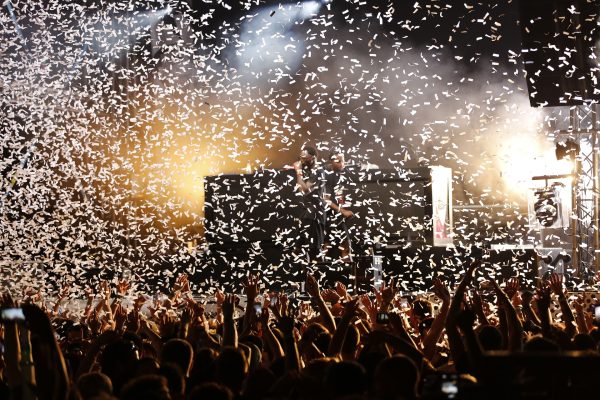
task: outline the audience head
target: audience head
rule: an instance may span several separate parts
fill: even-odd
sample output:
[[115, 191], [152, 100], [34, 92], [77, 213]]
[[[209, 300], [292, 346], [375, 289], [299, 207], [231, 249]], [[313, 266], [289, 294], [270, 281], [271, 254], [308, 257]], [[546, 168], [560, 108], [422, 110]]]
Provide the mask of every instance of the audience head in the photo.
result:
[[225, 347], [221, 352], [217, 358], [216, 363], [216, 378], [217, 382], [222, 384], [230, 389], [233, 393], [238, 394], [241, 392], [243, 382], [246, 376], [247, 370], [247, 362], [242, 351], [240, 349], [229, 347]]
[[420, 377], [419, 370], [412, 360], [405, 356], [401, 355], [394, 355], [381, 361], [377, 367], [374, 378], [374, 393], [376, 397], [383, 400], [400, 398], [405, 399], [412, 399], [416, 398], [417, 385]]
[[191, 368], [193, 357], [193, 348], [187, 341], [180, 339], [169, 339], [162, 348], [161, 357], [161, 365], [168, 363], [172, 363], [177, 365], [185, 376], [187, 377]]
[[210, 383], [204, 383], [197, 386], [190, 392], [189, 400], [233, 400], [234, 397], [232, 391], [228, 387], [212, 382]]
[[167, 380], [163, 376], [155, 375], [147, 375], [141, 377], [135, 378], [129, 382], [122, 388], [120, 398], [122, 400], [172, 400], [168, 387]]
[[113, 391], [112, 383], [109, 377], [99, 372], [90, 372], [80, 376], [77, 382], [77, 389], [82, 399], [86, 400], [105, 395], [107, 396], [111, 396]]
[[478, 330], [477, 335], [479, 342], [481, 346], [483, 351], [502, 350], [502, 335], [499, 329], [494, 326], [490, 325], [483, 325]]
[[356, 395], [363, 394], [367, 389], [365, 369], [358, 363], [353, 361], [343, 361], [338, 363], [332, 363], [327, 369], [324, 382], [328, 392], [333, 398], [339, 398], [351, 395]]

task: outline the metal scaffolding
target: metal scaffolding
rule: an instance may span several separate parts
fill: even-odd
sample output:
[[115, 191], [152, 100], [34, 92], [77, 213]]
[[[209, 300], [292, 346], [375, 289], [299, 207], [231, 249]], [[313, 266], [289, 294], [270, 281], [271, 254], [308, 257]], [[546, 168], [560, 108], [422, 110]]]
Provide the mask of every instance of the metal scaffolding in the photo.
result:
[[[572, 254], [573, 266], [577, 274], [582, 278], [587, 278], [599, 270], [600, 258], [595, 255], [600, 249], [598, 226], [599, 195], [598, 172], [598, 125], [600, 108], [596, 104], [589, 106], [571, 106], [570, 113], [569, 130], [559, 131], [559, 135], [567, 136], [576, 142], [580, 149], [576, 159], [572, 184], [573, 213], [571, 229], [572, 243]], [[581, 129], [581, 122], [586, 119], [590, 120], [589, 129]]]

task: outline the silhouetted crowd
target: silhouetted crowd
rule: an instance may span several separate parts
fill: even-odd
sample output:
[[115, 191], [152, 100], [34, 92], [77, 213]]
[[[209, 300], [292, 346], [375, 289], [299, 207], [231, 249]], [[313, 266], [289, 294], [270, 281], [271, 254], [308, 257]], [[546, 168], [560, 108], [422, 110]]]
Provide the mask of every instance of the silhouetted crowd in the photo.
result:
[[369, 293], [351, 295], [342, 283], [323, 290], [313, 275], [307, 274], [305, 287], [308, 297], [302, 299], [262, 289], [259, 277], [248, 276], [239, 296], [217, 290], [201, 301], [191, 291], [187, 275], [178, 276], [169, 296], [148, 296], [134, 292], [131, 282], [102, 283], [97, 291], [88, 291], [86, 309], [65, 306], [70, 288], [63, 288], [50, 306], [38, 293], [26, 293], [18, 305], [9, 292], [2, 295], [2, 376], [1, 399], [217, 399], [468, 399], [499, 398], [516, 399], [589, 398], [596, 395], [600, 376], [599, 330], [596, 326], [595, 305], [565, 291], [562, 275], [553, 274], [534, 290], [522, 290], [516, 277], [504, 282], [475, 278], [480, 262], [466, 266], [459, 283], [451, 291], [442, 278], [433, 279], [432, 296], [400, 297], [398, 283], [392, 280]]

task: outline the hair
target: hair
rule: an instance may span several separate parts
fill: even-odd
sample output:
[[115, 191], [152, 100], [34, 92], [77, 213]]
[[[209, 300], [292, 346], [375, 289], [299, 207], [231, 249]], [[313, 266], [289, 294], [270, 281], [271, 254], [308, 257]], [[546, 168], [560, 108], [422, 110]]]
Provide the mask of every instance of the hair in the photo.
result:
[[162, 348], [161, 357], [161, 365], [167, 363], [175, 363], [186, 377], [189, 373], [193, 358], [193, 348], [188, 342], [182, 339], [169, 339]]
[[150, 400], [171, 400], [170, 392], [169, 391], [166, 378], [158, 375], [146, 375], [129, 381], [122, 389], [120, 399], [123, 400], [137, 400], [141, 399]]
[[158, 373], [162, 376], [166, 378], [168, 387], [170, 393], [173, 398], [183, 398], [185, 395], [185, 388], [186, 384], [184, 375], [179, 366], [173, 363], [166, 363], [161, 366]]
[[433, 314], [433, 306], [431, 302], [427, 300], [423, 299], [417, 299], [412, 302], [413, 315], [421, 319], [423, 319], [427, 317], [431, 317]]
[[152, 374], [157, 374], [160, 367], [156, 359], [149, 357], [143, 357], [137, 361], [134, 368], [134, 372], [135, 376], [140, 376]]
[[217, 352], [209, 348], [201, 348], [195, 353], [193, 365], [190, 374], [190, 381], [197, 383], [201, 383], [211, 381], [214, 379], [215, 373], [215, 361], [217, 357]]
[[329, 391], [335, 398], [361, 394], [365, 392], [367, 388], [366, 379], [366, 371], [360, 364], [354, 361], [343, 361], [338, 363], [334, 363], [330, 365], [326, 372], [324, 382]]
[[574, 336], [572, 340], [572, 346], [573, 350], [581, 350], [579, 351], [588, 350], [596, 350], [596, 344], [593, 337], [586, 333], [579, 333]]
[[264, 347], [262, 338], [256, 335], [254, 335], [250, 334], [245, 336], [239, 340], [239, 341], [248, 345], [249, 344], [253, 344], [257, 346], [261, 351], [264, 350]]
[[128, 340], [119, 339], [115, 342], [108, 344], [104, 349], [101, 355], [100, 360], [101, 372], [106, 374], [110, 378], [113, 385], [114, 392], [118, 394], [126, 381], [127, 382], [134, 370], [137, 360], [137, 353], [134, 343]]
[[267, 397], [268, 393], [270, 389], [276, 381], [276, 378], [274, 373], [268, 369], [262, 367], [258, 367], [248, 374], [248, 376], [244, 383], [244, 399], [250, 400], [253, 399], [261, 399]]
[[333, 150], [329, 152], [328, 159], [329, 161], [334, 160], [339, 155], [344, 155], [343, 151], [342, 151], [339, 149], [333, 149]]
[[240, 393], [247, 371], [247, 363], [244, 354], [240, 349], [231, 347], [226, 347], [221, 352], [216, 361], [216, 381], [228, 387], [234, 393]]
[[198, 385], [191, 391], [189, 396], [189, 400], [233, 400], [233, 394], [230, 389], [225, 386], [212, 382], [210, 383], [205, 383]]
[[92, 372], [81, 375], [77, 381], [77, 389], [82, 399], [85, 400], [104, 395], [112, 395], [113, 388], [110, 378], [105, 374], [98, 372]]
[[374, 379], [374, 387], [376, 397], [383, 400], [388, 399], [395, 399], [399, 397], [407, 399], [412, 399], [416, 397], [416, 391], [417, 385], [420, 379], [420, 375], [416, 365], [411, 359], [403, 355], [397, 354], [380, 362], [376, 369]]
[[502, 335], [499, 329], [494, 326], [490, 325], [483, 325], [479, 330], [477, 336], [481, 346], [484, 351], [498, 350], [502, 350]]
[[526, 342], [523, 349], [526, 352], [559, 352], [560, 348], [557, 343], [551, 340], [544, 337], [536, 336]]
[[305, 151], [310, 155], [314, 157], [316, 157], [318, 156], [318, 152], [317, 152], [316, 148], [315, 148], [311, 146], [304, 146], [303, 149]]

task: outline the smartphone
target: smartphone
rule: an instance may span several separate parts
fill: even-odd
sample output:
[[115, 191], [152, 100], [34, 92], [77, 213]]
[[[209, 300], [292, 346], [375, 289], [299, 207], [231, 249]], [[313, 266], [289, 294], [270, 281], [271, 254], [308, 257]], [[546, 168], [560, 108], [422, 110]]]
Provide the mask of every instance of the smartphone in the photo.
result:
[[21, 321], [25, 321], [25, 317], [22, 309], [20, 308], [6, 308], [1, 311], [0, 319], [4, 322], [13, 321], [17, 322]]
[[436, 373], [427, 374], [423, 379], [423, 397], [439, 399], [454, 399], [458, 397], [460, 393], [459, 377], [457, 374], [436, 372]]
[[257, 317], [260, 317], [262, 312], [262, 308], [260, 304], [255, 304], [257, 305], [254, 305], [255, 312]]
[[400, 306], [402, 310], [406, 310], [410, 308], [410, 306], [407, 298], [402, 298], [400, 302]]
[[378, 314], [377, 312], [376, 322], [379, 324], [388, 324], [389, 322], [389, 317], [388, 313], [383, 312], [379, 312]]
[[594, 317], [597, 322], [600, 322], [600, 305], [596, 305], [596, 307], [594, 309]]

